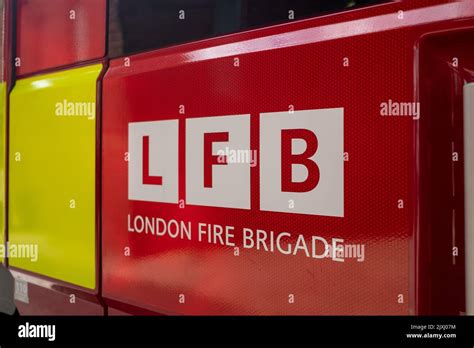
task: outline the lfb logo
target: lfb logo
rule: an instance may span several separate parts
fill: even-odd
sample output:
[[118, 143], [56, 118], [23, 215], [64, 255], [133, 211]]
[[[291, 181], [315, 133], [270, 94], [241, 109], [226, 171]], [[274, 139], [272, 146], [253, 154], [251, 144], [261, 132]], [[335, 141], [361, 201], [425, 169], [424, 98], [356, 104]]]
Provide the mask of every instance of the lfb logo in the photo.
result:
[[[185, 180], [186, 204], [193, 205], [246, 209], [251, 209], [251, 192], [259, 192], [259, 209], [265, 211], [296, 213], [342, 217], [344, 212], [343, 135], [343, 108], [264, 113], [259, 116], [259, 183], [251, 188], [251, 162], [234, 164], [229, 155], [229, 148], [251, 154], [250, 115], [240, 115], [194, 118], [185, 119]], [[170, 203], [179, 203], [179, 119], [148, 122], [129, 123], [129, 179], [128, 194], [130, 200]]]

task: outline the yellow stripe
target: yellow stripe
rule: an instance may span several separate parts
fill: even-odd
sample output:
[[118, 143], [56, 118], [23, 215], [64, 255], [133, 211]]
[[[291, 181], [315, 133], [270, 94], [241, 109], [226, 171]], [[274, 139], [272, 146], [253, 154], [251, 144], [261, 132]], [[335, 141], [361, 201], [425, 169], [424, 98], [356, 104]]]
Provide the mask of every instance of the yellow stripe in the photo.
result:
[[[5, 206], [5, 158], [6, 152], [5, 129], [5, 122], [6, 100], [6, 82], [0, 82], [0, 230], [0, 243], [2, 246], [4, 242], [5, 220], [4, 212]], [[0, 263], [4, 262], [3, 254], [4, 253], [0, 253]]]
[[[95, 289], [95, 257], [96, 253], [95, 212], [95, 141], [96, 123], [95, 118], [96, 82], [103, 65], [93, 65], [45, 75], [18, 80], [10, 96], [10, 153], [9, 206], [9, 234], [10, 246], [27, 245], [30, 251], [30, 257], [10, 257], [9, 262], [13, 266], [91, 289]], [[38, 260], [34, 260], [34, 247], [38, 246]]]

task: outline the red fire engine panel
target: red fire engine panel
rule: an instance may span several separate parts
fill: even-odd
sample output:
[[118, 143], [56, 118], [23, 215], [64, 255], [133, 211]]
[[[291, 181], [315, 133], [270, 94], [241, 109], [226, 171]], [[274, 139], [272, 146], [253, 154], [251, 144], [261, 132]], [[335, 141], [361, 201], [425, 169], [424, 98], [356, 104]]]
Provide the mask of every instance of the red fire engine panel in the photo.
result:
[[164, 49], [113, 60], [103, 82], [103, 136], [102, 209], [103, 297], [164, 314], [316, 314], [320, 315], [415, 314], [417, 309], [415, 292], [421, 278], [416, 272], [417, 253], [415, 246], [420, 229], [416, 224], [416, 210], [419, 201], [415, 147], [420, 106], [413, 92], [416, 81], [415, 49], [418, 38], [428, 32], [451, 28], [450, 19], [474, 15], [474, 4], [462, 2], [408, 10], [401, 15], [394, 4], [360, 10], [358, 19], [351, 13], [320, 18]]
[[105, 54], [106, 0], [74, 0], [70, 1], [56, 0], [19, 0], [17, 6], [17, 37], [16, 58], [15, 65], [19, 76], [61, 66], [99, 58]]

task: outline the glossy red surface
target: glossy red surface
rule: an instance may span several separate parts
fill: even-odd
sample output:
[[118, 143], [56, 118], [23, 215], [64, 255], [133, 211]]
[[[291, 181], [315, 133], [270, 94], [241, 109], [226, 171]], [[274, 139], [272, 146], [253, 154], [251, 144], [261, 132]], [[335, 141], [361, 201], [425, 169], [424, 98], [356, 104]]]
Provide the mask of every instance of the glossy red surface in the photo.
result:
[[[424, 275], [424, 282], [420, 282], [418, 291], [420, 312], [426, 314], [446, 314], [457, 315], [465, 311], [465, 247], [472, 247], [464, 244], [464, 216], [473, 212], [464, 212], [464, 191], [463, 106], [463, 85], [474, 81], [474, 50], [470, 49], [474, 42], [474, 31], [472, 27], [464, 29], [451, 31], [443, 31], [422, 37], [419, 46], [419, 94], [422, 115], [427, 115], [420, 120], [419, 128], [420, 188], [420, 237], [418, 241], [420, 259], [418, 274]], [[457, 255], [453, 250], [457, 247]]]
[[19, 0], [17, 6], [17, 35], [16, 56], [21, 59], [21, 66], [17, 67], [17, 75], [24, 75], [62, 66], [103, 57], [105, 53], [106, 0]]
[[28, 293], [28, 301], [15, 299], [15, 303], [20, 315], [85, 315], [96, 316], [105, 314], [104, 307], [99, 301], [98, 297], [81, 291], [80, 290], [67, 287], [54, 280], [49, 280], [16, 270], [10, 270], [15, 278], [27, 283]]
[[137, 316], [161, 316], [162, 314], [155, 312], [147, 310], [141, 307], [132, 306], [132, 305], [117, 301], [111, 300], [107, 300], [106, 305], [107, 303], [107, 315], [112, 316], [128, 316], [132, 315]]
[[[387, 4], [336, 15], [327, 16], [131, 56], [131, 66], [125, 66], [123, 58], [113, 60], [103, 82], [103, 165], [102, 169], [103, 297], [166, 314], [420, 314], [433, 311], [433, 307], [422, 307], [421, 302], [428, 289], [433, 270], [419, 267], [433, 258], [420, 253], [420, 248], [433, 248], [422, 242], [426, 236], [451, 232], [435, 225], [418, 224], [418, 204], [431, 205], [430, 198], [420, 186], [419, 169], [437, 184], [450, 185], [452, 180], [428, 172], [426, 158], [434, 154], [417, 151], [417, 143], [448, 137], [440, 128], [435, 135], [419, 137], [423, 125], [410, 117], [381, 117], [381, 102], [414, 102], [418, 96], [417, 44], [423, 35], [433, 32], [474, 26], [474, 2], [409, 1]], [[186, 199], [185, 178], [185, 120], [206, 116], [250, 114], [251, 149], [259, 150], [259, 113], [285, 111], [293, 104], [296, 110], [332, 108], [344, 108], [344, 150], [350, 157], [344, 164], [344, 218], [259, 211], [259, 166], [251, 169], [251, 210], [154, 203], [128, 200], [128, 163], [123, 158], [128, 149], [128, 122], [179, 120], [179, 199]], [[234, 256], [233, 248], [204, 243], [127, 232], [127, 214], [235, 226], [237, 231], [244, 227], [300, 233], [308, 240], [313, 235], [343, 238], [346, 242], [365, 245], [365, 261], [348, 260], [344, 263], [264, 252], [253, 249], [241, 250], [240, 256]], [[458, 304], [447, 304], [441, 312], [452, 313], [458, 311]], [[437, 115], [426, 114], [421, 117], [450, 117], [442, 111]], [[179, 114], [179, 105], [185, 105], [186, 115]], [[240, 57], [240, 67], [234, 67], [234, 57]], [[399, 9], [404, 9], [403, 19], [399, 19]], [[289, 295], [294, 295], [295, 303], [289, 303]], [[438, 199], [447, 199], [444, 190]], [[184, 293], [185, 303], [178, 301]], [[130, 256], [123, 253], [129, 246]], [[236, 232], [236, 241], [243, 237]]]

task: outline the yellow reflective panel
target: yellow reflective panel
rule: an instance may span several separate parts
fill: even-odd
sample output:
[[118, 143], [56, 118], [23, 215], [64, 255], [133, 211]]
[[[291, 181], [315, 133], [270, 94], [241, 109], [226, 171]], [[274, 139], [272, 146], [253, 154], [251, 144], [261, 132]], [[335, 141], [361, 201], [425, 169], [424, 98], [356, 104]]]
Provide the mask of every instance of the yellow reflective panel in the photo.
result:
[[[5, 130], [5, 121], [6, 99], [6, 82], [0, 82], [0, 230], [0, 245], [4, 245], [4, 239], [5, 221], [4, 217], [5, 199], [5, 155], [6, 151]], [[0, 263], [4, 262], [4, 257], [5, 249], [0, 246]]]
[[[45, 75], [18, 80], [10, 96], [10, 108], [9, 229], [10, 265], [90, 289], [95, 289], [95, 267], [96, 245], [95, 222], [95, 188], [96, 82], [103, 65], [94, 65]], [[23, 249], [23, 255], [12, 256], [12, 249], [16, 245], [18, 254]]]

